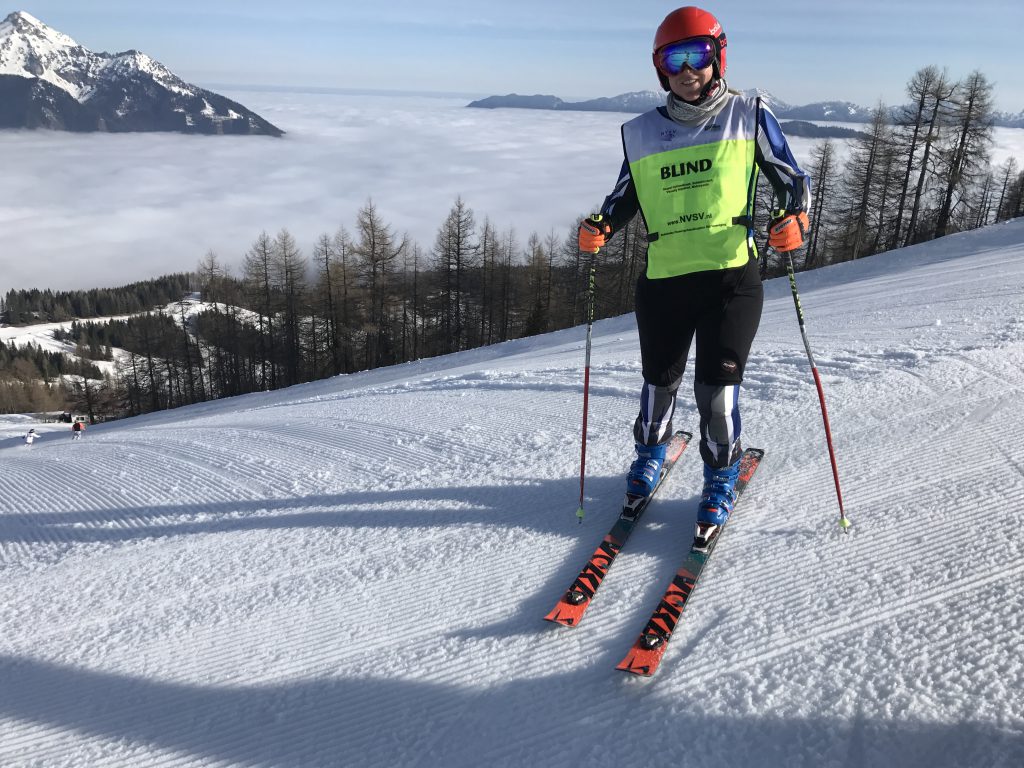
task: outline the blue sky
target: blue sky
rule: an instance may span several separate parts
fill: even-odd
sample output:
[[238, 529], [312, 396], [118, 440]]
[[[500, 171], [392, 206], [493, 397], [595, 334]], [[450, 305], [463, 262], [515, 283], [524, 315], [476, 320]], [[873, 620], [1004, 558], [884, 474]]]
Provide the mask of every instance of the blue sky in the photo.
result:
[[[267, 2], [256, 0], [177, 1], [165, 4], [120, 0], [63, 1], [19, 0], [22, 9], [94, 50], [140, 49], [186, 79], [201, 84], [252, 84], [454, 92], [470, 94], [549, 93], [571, 99], [658, 88], [648, 57], [654, 30], [674, 4], [648, 1], [509, 0], [499, 3], [476, 0], [362, 0]], [[834, 98], [869, 104], [902, 102], [905, 84], [917, 69], [930, 64], [946, 66], [955, 78], [978, 68], [996, 83], [996, 106], [1015, 113], [1024, 109], [1024, 58], [1018, 36], [1024, 25], [1024, 4], [1015, 0], [977, 0], [967, 3], [944, 0], [760, 2], [733, 0], [706, 7], [718, 15], [729, 37], [729, 78], [734, 87], [761, 87], [794, 104]]]

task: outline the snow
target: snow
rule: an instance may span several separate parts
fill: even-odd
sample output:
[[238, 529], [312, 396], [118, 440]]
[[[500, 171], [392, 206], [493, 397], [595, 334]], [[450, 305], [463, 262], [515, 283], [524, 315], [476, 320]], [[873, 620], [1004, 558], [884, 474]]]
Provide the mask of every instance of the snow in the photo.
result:
[[70, 423], [56, 421], [57, 414], [52, 414], [48, 420], [37, 415], [20, 414], [6, 415], [0, 415], [0, 442], [7, 441], [11, 438], [22, 440], [25, 434], [31, 429], [35, 429], [40, 436], [40, 441], [48, 433], [65, 432], [70, 436]]
[[0, 22], [0, 74], [43, 79], [67, 92], [78, 101], [84, 103], [96, 93], [96, 82], [120, 74], [142, 72], [150, 75], [167, 90], [184, 95], [194, 95], [198, 91], [183, 82], [161, 64], [145, 54], [133, 50], [117, 54], [95, 53], [84, 48], [71, 37], [51, 28], [26, 12], [15, 12]]
[[102, 70], [103, 63], [100, 58], [84, 49], [70, 37], [49, 27], [28, 13], [16, 12], [0, 22], [0, 74], [28, 77], [38, 77], [66, 91], [79, 101], [84, 100], [84, 92], [92, 90], [91, 83], [79, 82], [83, 74], [91, 81], [93, 70]]
[[[60, 352], [76, 358], [76, 344], [57, 340], [54, 335], [56, 331], [69, 331], [75, 321], [60, 321], [62, 322], [42, 323], [26, 326], [16, 326], [0, 324], [0, 343], [12, 344], [16, 347], [36, 346], [47, 352]], [[192, 293], [181, 301], [172, 302], [157, 310], [169, 316], [180, 326], [184, 315], [186, 322], [203, 312], [216, 307], [221, 311], [226, 311], [226, 305], [200, 301], [197, 294]], [[127, 320], [133, 315], [119, 315], [84, 319], [76, 322], [83, 324], [101, 324], [115, 320]], [[101, 370], [112, 375], [116, 373], [116, 361], [91, 360], [90, 362]], [[244, 322], [254, 323], [255, 314], [249, 311], [238, 312], [238, 318]], [[124, 349], [113, 349], [115, 358], [129, 354]]]
[[[0, 325], [0, 342], [7, 344], [13, 344], [18, 348], [31, 345], [36, 346], [47, 352], [59, 352], [76, 358], [76, 344], [63, 341], [58, 341], [54, 336], [55, 331], [61, 330], [66, 331], [70, 329], [72, 322], [42, 323], [30, 326], [16, 326]], [[116, 370], [116, 363], [99, 360], [90, 361], [104, 372], [114, 374]], [[119, 318], [103, 318], [103, 320], [126, 319], [131, 316], [126, 315]]]
[[[641, 373], [631, 314], [595, 325], [585, 521], [576, 525], [584, 331], [579, 328], [444, 357], [89, 428], [82, 442], [48, 433], [29, 448], [15, 435], [0, 440], [0, 573], [4, 586], [4, 630], [0, 635], [0, 764], [7, 766], [928, 766], [1021, 766], [1024, 762], [1024, 660], [1019, 651], [1024, 618], [1024, 466], [1016, 449], [1024, 433], [1024, 221], [1017, 221], [798, 276], [808, 332], [825, 388], [852, 534], [841, 535], [818, 405], [785, 279], [771, 281], [743, 395], [745, 441], [768, 451], [683, 618], [657, 677], [645, 681], [614, 671], [676, 569], [692, 533], [700, 474], [696, 451], [688, 452], [612, 569], [581, 627], [565, 630], [542, 620], [616, 518]], [[695, 427], [688, 375], [676, 419], [680, 427]]]

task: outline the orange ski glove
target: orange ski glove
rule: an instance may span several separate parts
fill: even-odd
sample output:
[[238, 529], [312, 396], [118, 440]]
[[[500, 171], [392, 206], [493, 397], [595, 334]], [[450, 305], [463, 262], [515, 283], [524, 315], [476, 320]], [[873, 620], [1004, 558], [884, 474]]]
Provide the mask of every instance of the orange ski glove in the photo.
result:
[[578, 240], [579, 250], [586, 253], [597, 253], [601, 247], [605, 246], [612, 234], [610, 225], [603, 220], [603, 216], [594, 214], [581, 222], [579, 227]]
[[801, 211], [794, 213], [784, 213], [771, 220], [768, 226], [769, 239], [768, 244], [777, 251], [782, 252], [792, 251], [802, 246], [806, 235], [810, 228], [807, 213]]

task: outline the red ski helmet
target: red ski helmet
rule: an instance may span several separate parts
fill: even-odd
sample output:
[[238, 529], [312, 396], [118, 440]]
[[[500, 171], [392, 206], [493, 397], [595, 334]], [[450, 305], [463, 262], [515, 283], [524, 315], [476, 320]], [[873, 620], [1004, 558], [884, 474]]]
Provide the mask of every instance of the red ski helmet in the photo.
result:
[[[716, 79], [724, 77], [726, 69], [726, 36], [721, 24], [713, 14], [695, 6], [686, 6], [673, 11], [666, 16], [656, 31], [653, 46], [652, 59], [660, 48], [671, 43], [694, 37], [707, 37], [711, 39], [716, 49], [716, 55], [713, 72]], [[668, 80], [654, 65], [664, 91], [670, 90]]]

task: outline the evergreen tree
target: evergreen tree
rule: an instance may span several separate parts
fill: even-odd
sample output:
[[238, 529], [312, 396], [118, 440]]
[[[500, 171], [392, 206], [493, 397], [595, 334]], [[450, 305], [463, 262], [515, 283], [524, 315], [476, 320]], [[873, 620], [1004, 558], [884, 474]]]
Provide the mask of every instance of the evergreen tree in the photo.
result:
[[893, 157], [892, 148], [892, 130], [887, 120], [887, 108], [880, 103], [874, 111], [870, 132], [856, 142], [845, 169], [843, 183], [844, 197], [841, 209], [844, 225], [840, 232], [843, 259], [856, 259], [873, 252], [874, 244], [878, 242], [885, 213], [876, 201], [885, 199], [891, 175]]
[[366, 321], [364, 326], [366, 367], [372, 369], [393, 362], [394, 346], [394, 336], [390, 325], [392, 308], [394, 304], [393, 283], [396, 264], [407, 245], [406, 240], [397, 241], [395, 236], [379, 215], [374, 203], [370, 199], [358, 213], [357, 218], [358, 241], [353, 250], [359, 261], [359, 277], [367, 297]]
[[941, 175], [944, 181], [944, 187], [934, 229], [934, 237], [940, 237], [950, 232], [954, 219], [954, 207], [965, 200], [970, 186], [987, 165], [992, 141], [993, 109], [993, 86], [980, 71], [975, 71], [968, 76], [960, 91], [953, 117], [953, 123], [950, 143], [941, 154], [943, 167]]
[[276, 362], [275, 324], [278, 302], [273, 283], [273, 244], [268, 234], [264, 230], [256, 239], [245, 256], [244, 267], [244, 280], [249, 301], [257, 313], [258, 329], [258, 364], [260, 372], [259, 388], [264, 390], [277, 388]]
[[303, 309], [305, 305], [306, 271], [307, 264], [298, 247], [294, 238], [287, 229], [282, 229], [275, 238], [272, 247], [272, 267], [275, 292], [281, 297], [281, 319], [279, 327], [282, 336], [281, 341], [284, 379], [279, 386], [289, 386], [302, 381], [303, 350], [301, 341], [303, 336]]
[[447, 218], [438, 231], [433, 252], [438, 282], [440, 348], [445, 353], [462, 349], [464, 340], [464, 320], [465, 298], [463, 294], [466, 285], [467, 273], [474, 265], [479, 246], [474, 237], [474, 214], [459, 196], [453, 206]]
[[814, 184], [810, 214], [811, 231], [810, 240], [804, 256], [804, 269], [810, 269], [825, 264], [824, 254], [826, 253], [830, 211], [827, 205], [834, 197], [838, 173], [834, 141], [827, 139], [815, 145], [807, 170]]
[[944, 127], [949, 119], [952, 100], [958, 88], [958, 83], [949, 80], [944, 70], [939, 76], [931, 79], [928, 94], [929, 107], [925, 109], [928, 114], [927, 129], [923, 139], [924, 148], [917, 176], [917, 180], [911, 205], [910, 217], [903, 243], [906, 246], [920, 240], [919, 219], [926, 189], [926, 181], [933, 172], [931, 160], [934, 148], [938, 145]]

